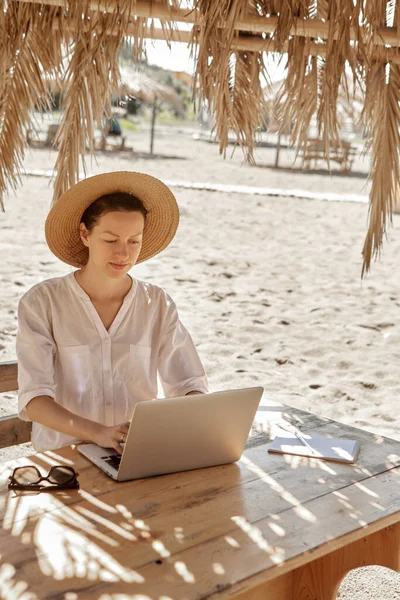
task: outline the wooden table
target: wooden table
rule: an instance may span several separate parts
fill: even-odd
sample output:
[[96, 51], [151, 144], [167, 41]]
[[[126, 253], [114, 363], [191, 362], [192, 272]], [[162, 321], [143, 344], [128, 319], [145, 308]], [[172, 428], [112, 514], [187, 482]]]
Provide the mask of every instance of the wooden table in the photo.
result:
[[[289, 408], [270, 404], [261, 407], [257, 418], [264, 423], [256, 425], [241, 461], [234, 464], [117, 484], [92, 465], [74, 449], [68, 448], [6, 463], [0, 467], [1, 536], [0, 541], [0, 597], [5, 599], [122, 600], [199, 600], [207, 598], [250, 598], [254, 600], [332, 600], [343, 577], [349, 570], [366, 564], [379, 564], [398, 570], [400, 541], [400, 443]], [[303, 431], [359, 438], [362, 447], [358, 463], [354, 466], [267, 453], [268, 443], [282, 417], [300, 426]], [[72, 464], [79, 472], [80, 490], [54, 494], [17, 495], [5, 488], [10, 469], [17, 465], [33, 463], [45, 470], [52, 464]]]

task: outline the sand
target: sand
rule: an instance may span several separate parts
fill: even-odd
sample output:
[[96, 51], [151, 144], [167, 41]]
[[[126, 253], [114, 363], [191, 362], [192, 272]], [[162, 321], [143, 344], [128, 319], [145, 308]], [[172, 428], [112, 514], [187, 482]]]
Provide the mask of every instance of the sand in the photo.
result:
[[[271, 399], [400, 440], [400, 413], [397, 408], [400, 389], [398, 366], [400, 357], [399, 292], [397, 268], [400, 245], [400, 217], [395, 215], [380, 261], [373, 263], [371, 274], [361, 283], [361, 252], [366, 229], [368, 206], [358, 202], [335, 202], [174, 188], [181, 210], [181, 223], [175, 240], [163, 254], [132, 270], [135, 276], [162, 285], [176, 300], [182, 319], [190, 331], [206, 368], [211, 389], [262, 384]], [[154, 160], [125, 153], [99, 154], [97, 164], [89, 165], [89, 173], [129, 169], [145, 172], [167, 180], [253, 186], [362, 195], [368, 194], [367, 160], [357, 160], [352, 176], [330, 175], [326, 172], [303, 173], [289, 169], [295, 155], [283, 149], [280, 162], [288, 168], [271, 169], [276, 154], [272, 148], [259, 148], [256, 153], [257, 167], [244, 165], [240, 149], [223, 161], [215, 145], [193, 140], [189, 131], [174, 132], [164, 127], [158, 131], [154, 149], [161, 156]], [[6, 200], [6, 212], [0, 215], [1, 290], [0, 307], [0, 361], [15, 359], [16, 312], [18, 299], [26, 290], [43, 279], [68, 273], [69, 269], [52, 256], [44, 242], [43, 225], [52, 195], [49, 178], [25, 176], [17, 193]], [[375, 568], [357, 571], [346, 578], [339, 591], [341, 599], [392, 600], [400, 595], [400, 576], [386, 570]], [[56, 156], [54, 151], [30, 150], [25, 161], [26, 169], [52, 169]], [[127, 142], [139, 152], [147, 152], [150, 133], [144, 128], [130, 134]], [[3, 394], [0, 415], [15, 412], [16, 403], [14, 394]], [[29, 451], [29, 445], [8, 452], [7, 457]]]

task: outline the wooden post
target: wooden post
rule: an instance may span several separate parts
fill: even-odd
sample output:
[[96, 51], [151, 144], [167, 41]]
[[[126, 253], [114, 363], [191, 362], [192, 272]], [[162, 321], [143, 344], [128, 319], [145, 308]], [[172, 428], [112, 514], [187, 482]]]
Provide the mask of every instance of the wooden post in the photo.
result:
[[375, 533], [352, 544], [314, 561], [294, 571], [293, 584], [293, 597], [297, 600], [336, 600], [338, 588], [344, 576], [352, 570], [363, 566], [374, 565], [380, 565], [398, 572], [400, 565], [399, 547], [400, 533], [400, 525], [396, 524]]
[[150, 155], [153, 155], [154, 139], [155, 128], [155, 124], [157, 113], [157, 96], [155, 96], [154, 99], [152, 111], [151, 128], [150, 150]]
[[280, 167], [279, 166], [280, 144], [281, 146], [281, 135], [282, 134], [278, 133], [278, 138], [276, 148], [275, 167], [276, 168]]

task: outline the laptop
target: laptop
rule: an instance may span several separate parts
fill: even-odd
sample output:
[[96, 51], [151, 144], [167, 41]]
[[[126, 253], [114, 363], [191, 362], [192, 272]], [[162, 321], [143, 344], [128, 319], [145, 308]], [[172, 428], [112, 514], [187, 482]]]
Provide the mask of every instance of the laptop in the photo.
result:
[[78, 450], [108, 475], [118, 481], [124, 481], [235, 462], [241, 457], [256, 413], [263, 393], [263, 387], [251, 387], [197, 395], [142, 401], [135, 405], [122, 456], [114, 449], [100, 447], [91, 443], [78, 445]]

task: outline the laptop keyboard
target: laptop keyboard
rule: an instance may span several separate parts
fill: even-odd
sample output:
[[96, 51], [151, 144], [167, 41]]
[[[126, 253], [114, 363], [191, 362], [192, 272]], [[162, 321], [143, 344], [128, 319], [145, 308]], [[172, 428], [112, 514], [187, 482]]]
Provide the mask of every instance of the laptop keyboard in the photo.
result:
[[102, 459], [113, 467], [118, 470], [120, 465], [122, 455], [118, 454], [112, 455], [103, 456]]

